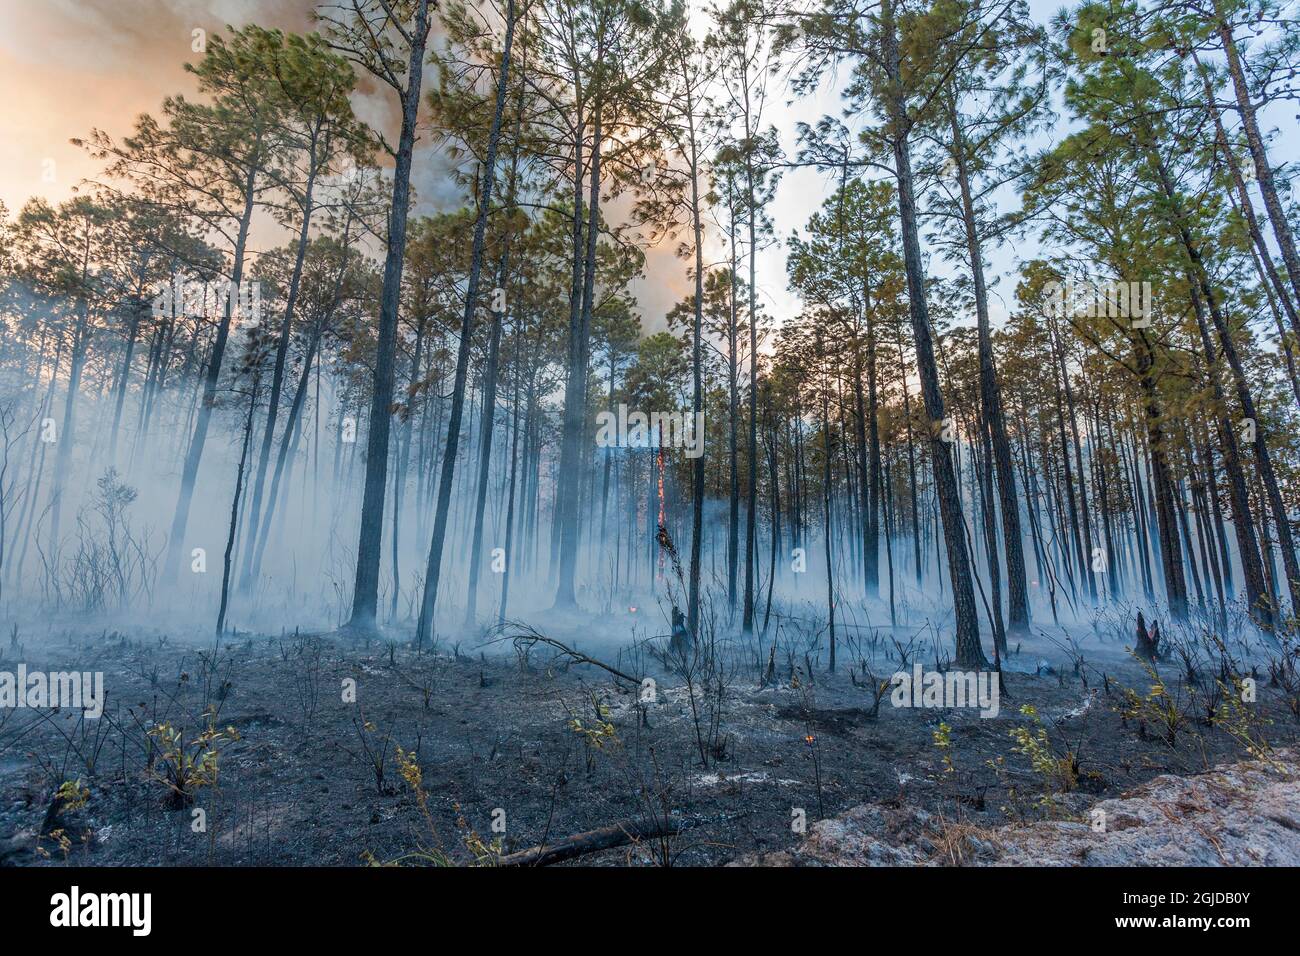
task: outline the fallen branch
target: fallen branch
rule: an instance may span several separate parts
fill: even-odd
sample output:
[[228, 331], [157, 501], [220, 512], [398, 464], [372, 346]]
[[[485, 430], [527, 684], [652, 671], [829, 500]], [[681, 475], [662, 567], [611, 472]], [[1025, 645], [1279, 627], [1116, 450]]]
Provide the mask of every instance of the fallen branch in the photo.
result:
[[528, 625], [516, 623], [507, 623], [503, 628], [520, 628], [524, 633], [503, 636], [487, 643], [496, 643], [511, 639], [517, 649], [530, 648], [538, 644], [545, 645], [553, 648], [576, 663], [593, 665], [637, 687], [641, 686], [641, 680], [599, 660], [591, 657], [555, 639], [545, 636]]
[[544, 866], [648, 839], [666, 836], [676, 836], [693, 825], [693, 821], [658, 817], [641, 817], [627, 819], [609, 826], [568, 836], [552, 844], [539, 846], [500, 857], [497, 861], [498, 866], [507, 867]]

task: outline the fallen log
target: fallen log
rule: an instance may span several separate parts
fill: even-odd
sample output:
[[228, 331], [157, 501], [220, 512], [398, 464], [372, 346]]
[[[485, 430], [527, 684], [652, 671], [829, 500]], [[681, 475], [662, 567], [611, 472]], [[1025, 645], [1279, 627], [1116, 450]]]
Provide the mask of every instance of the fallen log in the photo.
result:
[[557, 841], [502, 856], [497, 861], [497, 866], [511, 867], [544, 866], [633, 843], [645, 839], [678, 835], [693, 825], [693, 821], [671, 818], [645, 816], [623, 820], [609, 826], [572, 835]]

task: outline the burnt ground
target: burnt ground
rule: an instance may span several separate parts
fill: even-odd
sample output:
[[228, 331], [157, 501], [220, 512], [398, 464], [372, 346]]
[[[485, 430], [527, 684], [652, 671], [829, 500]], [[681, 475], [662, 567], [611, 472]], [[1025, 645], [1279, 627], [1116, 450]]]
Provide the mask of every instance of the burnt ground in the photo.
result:
[[[1257, 702], [1208, 714], [1223, 661], [1191, 653], [1197, 683], [1186, 683], [1187, 662], [1174, 650], [1156, 666], [1166, 691], [1152, 696], [1152, 676], [1127, 652], [1119, 628], [1052, 634], [1038, 630], [1006, 659], [1000, 715], [989, 720], [968, 709], [897, 709], [885, 694], [877, 714], [863, 659], [881, 680], [906, 660], [944, 666], [942, 644], [914, 628], [841, 643], [834, 675], [816, 637], [790, 625], [760, 648], [736, 643], [694, 656], [690, 687], [657, 656], [658, 640], [617, 652], [577, 626], [562, 639], [630, 675], [654, 678], [655, 701], [640, 705], [640, 689], [546, 646], [443, 644], [419, 654], [409, 643], [357, 642], [341, 634], [230, 635], [219, 642], [142, 630], [59, 630], [6, 650], [0, 669], [103, 670], [109, 703], [99, 721], [66, 711], [0, 710], [0, 860], [11, 865], [355, 865], [376, 862], [471, 864], [634, 817], [670, 815], [690, 828], [671, 841], [649, 840], [583, 857], [584, 864], [717, 865], [753, 852], [785, 849], [800, 839], [791, 822], [801, 808], [809, 823], [862, 803], [916, 807], [979, 826], [1046, 817], [1081, 818], [1089, 805], [1165, 773], [1195, 773], [1259, 747], [1293, 745], [1300, 736], [1294, 690], [1270, 681], [1267, 653], [1256, 664], [1229, 656], [1238, 676], [1258, 677]], [[180, 795], [163, 781], [178, 766], [196, 776]], [[168, 753], [160, 723], [179, 729], [186, 754]], [[205, 710], [222, 736], [194, 745], [206, 726]], [[205, 778], [204, 751], [215, 751], [216, 779]], [[397, 749], [413, 754], [422, 780], [398, 759]], [[1042, 744], [1036, 749], [1012, 738], [1018, 727]], [[356, 703], [343, 701], [346, 680], [356, 681]]]

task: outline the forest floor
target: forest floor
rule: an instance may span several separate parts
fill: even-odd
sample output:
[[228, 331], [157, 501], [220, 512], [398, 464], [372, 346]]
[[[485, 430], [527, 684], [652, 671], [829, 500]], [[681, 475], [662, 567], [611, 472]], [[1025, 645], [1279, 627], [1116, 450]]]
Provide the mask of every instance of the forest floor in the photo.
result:
[[[543, 632], [647, 684], [639, 686], [541, 643], [478, 639], [417, 651], [408, 640], [358, 642], [343, 634], [232, 635], [218, 641], [146, 629], [49, 628], [7, 649], [0, 670], [103, 671], [108, 704], [98, 721], [66, 710], [0, 709], [0, 862], [14, 865], [355, 865], [371, 862], [472, 864], [634, 818], [673, 821], [682, 832], [671, 839], [647, 839], [579, 858], [588, 865], [714, 865], [789, 849], [818, 821], [862, 805], [920, 810], [971, 827], [1087, 818], [1087, 808], [1168, 773], [1184, 775], [1300, 742], [1296, 686], [1272, 681], [1265, 647], [1228, 655], [1239, 675], [1255, 674], [1258, 698], [1244, 707], [1223, 701], [1212, 652], [1182, 656], [1175, 649], [1151, 671], [1125, 650], [1132, 637], [1120, 628], [1040, 628], [1010, 645], [998, 715], [987, 719], [971, 708], [902, 708], [872, 690], [896, 670], [946, 667], [941, 633], [923, 628], [880, 629], [840, 643], [837, 671], [828, 671], [823, 631], [788, 626], [763, 642], [722, 641], [692, 656], [689, 679], [663, 655], [663, 638], [615, 648], [599, 620], [571, 619]], [[160, 724], [179, 730], [179, 745], [169, 744]]]

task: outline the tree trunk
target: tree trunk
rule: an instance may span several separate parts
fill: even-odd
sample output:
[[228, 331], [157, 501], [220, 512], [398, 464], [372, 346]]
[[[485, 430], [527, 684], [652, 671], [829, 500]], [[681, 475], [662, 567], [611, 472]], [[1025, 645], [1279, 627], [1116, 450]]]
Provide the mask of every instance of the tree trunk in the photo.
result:
[[[224, 353], [229, 336], [235, 297], [232, 293], [226, 297], [226, 303], [209, 360], [203, 391], [183, 470], [180, 489], [169, 536], [167, 556], [163, 569], [164, 581], [174, 580], [179, 567], [192, 498], [205, 445], [212, 409], [215, 402]], [[258, 161], [252, 159], [244, 184], [244, 204], [235, 244], [231, 280], [233, 289], [238, 290], [243, 280], [245, 251], [254, 203]], [[252, 153], [254, 158], [260, 155], [260, 138]]]
[[[268, 400], [267, 418], [252, 488], [253, 494], [248, 513], [250, 545], [255, 543], [259, 516], [262, 508], [263, 492], [278, 415], [293, 317], [299, 293], [304, 262], [308, 244], [313, 204], [313, 191], [317, 169], [314, 155], [308, 173], [304, 193], [303, 217], [298, 238], [294, 267], [292, 272], [279, 334]], [[251, 586], [252, 580], [254, 547], [244, 548], [239, 590], [246, 593]]]
[[[491, 205], [498, 147], [508, 85], [511, 49], [515, 25], [514, 0], [508, 0], [506, 30], [501, 58], [495, 105], [482, 177], [478, 213], [473, 240], [470, 269], [460, 332], [460, 338], [445, 449], [438, 489], [437, 507], [425, 578], [416, 638], [417, 647], [422, 647], [426, 638], [430, 637], [437, 596], [464, 401], [464, 393], [477, 304], [487, 221]], [[471, 555], [471, 560], [478, 560], [478, 555]]]
[[352, 612], [348, 627], [367, 633], [375, 629], [393, 399], [398, 314], [410, 199], [410, 176], [429, 22], [429, 0], [417, 0], [407, 78], [407, 87], [402, 96], [402, 123], [394, 171], [394, 180], [381, 299], [370, 416], [368, 424], [365, 473]]
[[989, 430], [997, 479], [998, 499], [1007, 569], [1009, 630], [1014, 635], [1022, 635], [1028, 630], [1029, 610], [1018, 499], [1008, 437], [993, 353], [986, 283], [967, 162], [965, 138], [960, 128], [954, 106], [952, 110], [952, 123], [967, 249], [971, 266], [976, 309], [981, 407]]

